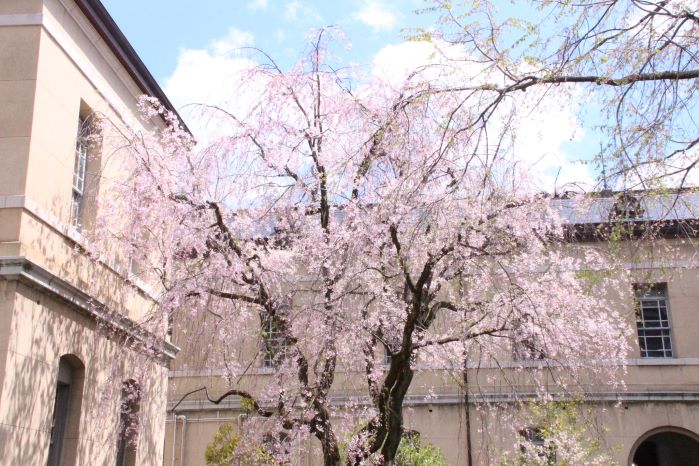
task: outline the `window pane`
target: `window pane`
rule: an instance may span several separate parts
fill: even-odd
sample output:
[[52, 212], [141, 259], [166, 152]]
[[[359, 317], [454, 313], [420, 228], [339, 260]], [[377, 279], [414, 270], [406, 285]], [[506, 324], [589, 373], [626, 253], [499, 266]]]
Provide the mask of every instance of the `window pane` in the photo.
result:
[[638, 287], [636, 291], [637, 313], [637, 327], [641, 357], [672, 357], [672, 352], [667, 305], [667, 287], [663, 284]]
[[78, 228], [82, 222], [82, 208], [84, 200], [88, 151], [88, 147], [90, 138], [90, 123], [83, 118], [79, 118], [78, 131], [76, 141], [74, 171], [72, 193], [71, 218], [71, 224]]

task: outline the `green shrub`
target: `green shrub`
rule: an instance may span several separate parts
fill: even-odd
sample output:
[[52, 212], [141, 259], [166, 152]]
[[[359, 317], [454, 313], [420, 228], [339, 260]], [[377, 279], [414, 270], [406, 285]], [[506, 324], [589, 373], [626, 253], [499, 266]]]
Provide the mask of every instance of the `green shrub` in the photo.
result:
[[241, 438], [235, 431], [232, 425], [228, 424], [224, 424], [218, 430], [214, 437], [212, 443], [207, 446], [205, 453], [206, 466], [229, 466], [238, 464], [248, 466], [263, 466], [272, 464], [276, 464], [271, 455], [267, 452], [263, 446], [259, 445], [254, 446], [243, 451], [237, 451], [240, 446]]
[[449, 466], [440, 449], [434, 445], [429, 443], [422, 443], [419, 435], [405, 435], [399, 445], [395, 462], [395, 466]]

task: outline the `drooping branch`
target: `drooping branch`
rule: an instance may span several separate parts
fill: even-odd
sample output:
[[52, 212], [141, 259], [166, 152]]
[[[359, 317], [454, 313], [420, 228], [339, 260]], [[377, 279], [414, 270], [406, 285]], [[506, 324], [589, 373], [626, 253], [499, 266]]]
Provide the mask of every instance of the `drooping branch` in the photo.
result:
[[186, 393], [180, 398], [170, 410], [171, 413], [176, 412], [177, 407], [189, 396], [199, 392], [204, 391], [207, 400], [213, 404], [217, 405], [229, 397], [234, 396], [238, 396], [249, 401], [253, 410], [259, 415], [263, 417], [270, 417], [275, 414], [271, 411], [266, 410], [261, 407], [256, 399], [248, 392], [243, 390], [233, 389], [227, 391], [217, 398], [211, 398], [208, 391], [208, 387], [204, 386]]

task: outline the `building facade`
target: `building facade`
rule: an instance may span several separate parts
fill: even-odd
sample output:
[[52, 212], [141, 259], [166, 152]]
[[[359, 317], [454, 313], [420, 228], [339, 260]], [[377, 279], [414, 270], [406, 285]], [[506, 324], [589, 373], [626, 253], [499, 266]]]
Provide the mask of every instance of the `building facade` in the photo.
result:
[[[691, 466], [699, 463], [699, 359], [697, 303], [699, 296], [699, 267], [694, 231], [699, 207], [699, 197], [693, 192], [676, 196], [627, 198], [618, 194], [601, 195], [586, 212], [569, 213], [571, 228], [571, 248], [598, 248], [613, 251], [629, 274], [628, 289], [610, 297], [634, 332], [626, 360], [605, 362], [626, 367], [623, 386], [616, 389], [590, 380], [582, 399], [575, 400], [580, 409], [576, 422], [582, 436], [599, 442], [598, 450], [606, 453], [615, 464], [644, 466], [657, 465]], [[544, 354], [519, 355], [514, 349], [511, 355], [491, 364], [468, 365], [461, 380], [448, 380], [431, 371], [417, 372], [405, 404], [405, 429], [420, 432], [422, 439], [439, 446], [449, 465], [501, 465], [503, 451], [517, 454], [522, 437], [536, 444], [539, 426], [533, 425], [516, 433], [509, 424], [517, 418], [511, 415], [536, 396], [526, 381], [526, 370], [548, 364]], [[205, 465], [205, 451], [221, 425], [228, 424], [237, 432], [255, 420], [234, 396], [218, 404], [209, 402], [202, 391], [182, 396], [206, 386], [212, 400], [229, 389], [224, 362], [217, 358], [205, 322], [187, 322], [182, 329], [175, 329], [174, 341], [184, 348], [170, 371], [169, 408], [166, 433], [165, 466]], [[257, 359], [250, 355], [251, 366], [235, 386], [256, 387], [274, 370], [261, 343]], [[339, 371], [332, 401], [340, 405], [367, 395], [351, 390], [353, 377], [360, 381], [363, 374]], [[315, 441], [294, 445], [293, 465], [320, 465], [319, 447]], [[610, 242], [610, 231], [620, 218], [627, 235]], [[273, 328], [245, 330], [257, 334], [260, 340], [274, 338]], [[643, 239], [652, 224], [652, 239]], [[562, 392], [560, 400], [571, 400]], [[561, 208], [567, 209], [565, 198]]]
[[[133, 273], [128, 258], [94, 260], [79, 252], [88, 248], [86, 233], [94, 229], [101, 191], [100, 177], [119, 168], [109, 164], [112, 149], [96, 127], [99, 118], [139, 131], [138, 95], [154, 95], [172, 111], [171, 105], [98, 0], [0, 0], [0, 199], [0, 369], [0, 465], [91, 465], [95, 464], [193, 466], [205, 464], [204, 453], [222, 424], [240, 430], [253, 421], [235, 397], [213, 405], [199, 392], [178, 403], [184, 394], [205, 386], [213, 396], [228, 389], [223, 362], [216, 358], [204, 325], [183, 320], [170, 343], [165, 324], [147, 329], [138, 324], [156, 303], [154, 292]], [[627, 366], [624, 390], [609, 392], [602, 386], [590, 386], [584, 400], [590, 411], [590, 435], [599, 434], [603, 447], [618, 464], [690, 466], [699, 462], [699, 320], [697, 313], [699, 281], [694, 229], [699, 199], [692, 193], [666, 211], [643, 210], [671, 221], [654, 242], [622, 241], [614, 243], [635, 280], [616, 302], [636, 332], [627, 360], [615, 362]], [[406, 403], [406, 429], [420, 432], [423, 438], [439, 447], [451, 465], [497, 465], [502, 451], [512, 450], [519, 440], [490, 406], [509, 406], [527, 396], [527, 387], [494, 385], [487, 372], [503, 369], [483, 365], [466, 367], [463, 381], [448, 381], [428, 373], [418, 374]], [[606, 223], [618, 197], [604, 198], [600, 212], [578, 222], [585, 245], [606, 248], [609, 244], [585, 233]], [[262, 348], [248, 372], [248, 385], [264, 380], [274, 369], [268, 353]], [[294, 465], [318, 465], [318, 446], [311, 442], [295, 445]], [[504, 364], [515, 370], [544, 364], [540, 358], [516, 357]], [[339, 385], [332, 395], [336, 404], [361, 395]], [[269, 329], [240, 329], [274, 338], [272, 322]], [[340, 373], [340, 380], [352, 379], [353, 373]], [[178, 345], [184, 349], [173, 363]]]
[[137, 130], [140, 126], [136, 101], [141, 94], [153, 95], [172, 108], [153, 79], [98, 0], [0, 0], [0, 232], [0, 464], [16, 466], [35, 465], [161, 465], [168, 365], [177, 350], [167, 339], [165, 324], [147, 330], [138, 323], [155, 303], [153, 292], [130, 273], [126, 260], [90, 258], [81, 252], [88, 248], [87, 234], [94, 229], [101, 191], [99, 178], [110, 170], [109, 156], [114, 149], [98, 130], [98, 119]]

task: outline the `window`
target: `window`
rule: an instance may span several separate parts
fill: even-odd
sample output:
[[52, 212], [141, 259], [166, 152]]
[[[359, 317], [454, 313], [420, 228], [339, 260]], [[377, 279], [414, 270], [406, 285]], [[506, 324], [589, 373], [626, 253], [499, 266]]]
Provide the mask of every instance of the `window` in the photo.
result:
[[262, 366], [268, 368], [273, 368], [278, 366], [283, 359], [286, 349], [284, 336], [281, 327], [282, 323], [277, 316], [266, 317], [263, 323], [263, 357]]
[[59, 362], [52, 420], [52, 425], [47, 466], [57, 466], [74, 463], [77, 451], [84, 371], [84, 367], [78, 358], [69, 354], [60, 358]]
[[71, 210], [71, 225], [78, 229], [82, 227], [82, 220], [84, 204], [89, 140], [89, 121], [85, 118], [81, 117], [79, 119], [75, 153], [75, 159], [72, 191]]
[[667, 297], [667, 284], [653, 284], [651, 285], [639, 285], [635, 286], [636, 318], [641, 358], [669, 358], [673, 356]]
[[613, 205], [610, 211], [609, 216], [610, 221], [621, 220], [633, 220], [642, 218], [645, 212], [639, 199], [629, 194], [625, 193], [619, 196]]
[[120, 408], [120, 417], [117, 444], [117, 455], [116, 466], [135, 466], [136, 462], [137, 445], [139, 424], [139, 417], [141, 393], [139, 385], [133, 380], [128, 380], [122, 384], [122, 390]]
[[383, 364], [385, 365], [389, 365], [391, 364], [392, 356], [391, 352], [387, 346], [383, 345]]
[[79, 230], [94, 221], [96, 214], [96, 206], [95, 197], [98, 191], [99, 181], [99, 156], [101, 141], [98, 118], [84, 102], [81, 105], [76, 138], [74, 167], [70, 211], [70, 225]]
[[541, 343], [538, 340], [537, 335], [528, 330], [533, 326], [524, 324], [533, 318], [526, 314], [520, 318], [513, 321], [511, 337], [512, 345], [512, 356], [515, 361], [538, 360], [542, 360], [546, 358], [546, 354]]
[[546, 442], [543, 429], [539, 427], [527, 427], [519, 432], [522, 439], [520, 442], [520, 452], [524, 455], [528, 456], [532, 454], [545, 461], [543, 464], [551, 465], [556, 464], [556, 452], [552, 444], [547, 445]]

